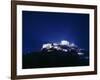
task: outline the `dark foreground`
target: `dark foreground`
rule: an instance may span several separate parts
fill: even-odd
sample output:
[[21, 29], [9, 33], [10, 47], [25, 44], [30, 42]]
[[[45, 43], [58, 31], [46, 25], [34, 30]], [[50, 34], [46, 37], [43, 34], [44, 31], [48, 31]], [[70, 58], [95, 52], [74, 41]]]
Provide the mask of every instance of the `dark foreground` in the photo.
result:
[[22, 65], [23, 69], [34, 68], [41, 68], [56, 67], [66, 67], [71, 66], [69, 67], [74, 66], [85, 66], [89, 65], [89, 58], [88, 60], [87, 56], [83, 55], [83, 56], [78, 55], [75, 53], [67, 53], [58, 51], [55, 51], [51, 52], [36, 52], [30, 53], [23, 55], [23, 59], [22, 57], [23, 61], [23, 67]]

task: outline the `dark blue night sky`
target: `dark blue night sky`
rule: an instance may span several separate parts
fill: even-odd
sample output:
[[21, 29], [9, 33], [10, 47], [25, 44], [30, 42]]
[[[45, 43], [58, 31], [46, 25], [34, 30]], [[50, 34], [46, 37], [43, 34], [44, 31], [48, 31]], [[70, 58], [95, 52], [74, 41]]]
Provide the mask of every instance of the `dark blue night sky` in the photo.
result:
[[45, 12], [41, 12], [27, 11], [23, 11], [22, 13], [23, 27], [22, 36], [23, 36], [22, 40], [23, 48], [22, 47], [24, 55], [26, 53], [34, 52], [35, 51], [39, 51], [41, 49], [42, 45], [42, 44], [50, 42], [60, 42], [62, 40], [69, 40], [67, 41], [72, 42], [79, 46], [81, 48], [83, 48], [87, 50], [88, 52], [89, 48], [89, 14], [83, 14], [67, 13], [61, 13]]

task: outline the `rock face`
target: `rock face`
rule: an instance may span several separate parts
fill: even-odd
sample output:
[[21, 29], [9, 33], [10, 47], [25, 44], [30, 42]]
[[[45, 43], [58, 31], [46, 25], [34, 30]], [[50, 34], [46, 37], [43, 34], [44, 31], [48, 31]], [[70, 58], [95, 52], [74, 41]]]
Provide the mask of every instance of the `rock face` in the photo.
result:
[[37, 68], [52, 67], [61, 67], [76, 66], [84, 66], [89, 65], [89, 52], [84, 50], [84, 49], [79, 48], [78, 46], [73, 43], [71, 43], [67, 41], [64, 40], [59, 43], [51, 43], [43, 44], [43, 45], [40, 51], [36, 52], [28, 53], [27, 55], [23, 55], [23, 69], [30, 68]]

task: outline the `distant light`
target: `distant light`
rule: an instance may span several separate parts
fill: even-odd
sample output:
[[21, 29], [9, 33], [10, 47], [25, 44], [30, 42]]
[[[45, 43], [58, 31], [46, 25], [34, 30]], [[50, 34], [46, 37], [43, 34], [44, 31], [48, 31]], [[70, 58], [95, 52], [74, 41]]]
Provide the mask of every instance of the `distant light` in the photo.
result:
[[71, 43], [70, 46], [72, 47], [77, 46], [73, 43]]
[[57, 43], [53, 43], [54, 47], [55, 46], [59, 45]]
[[42, 48], [44, 48], [48, 49], [52, 48], [52, 45], [49, 43], [45, 44], [43, 44]]
[[68, 50], [67, 49], [63, 49], [64, 52], [68, 52]]
[[82, 55], [84, 55], [84, 53], [80, 52], [77, 54], [81, 56]]
[[61, 43], [61, 45], [69, 45], [69, 42], [66, 40], [62, 40]]
[[52, 50], [48, 50], [48, 52], [52, 52]]
[[56, 49], [60, 48], [58, 46], [54, 46], [55, 50]]

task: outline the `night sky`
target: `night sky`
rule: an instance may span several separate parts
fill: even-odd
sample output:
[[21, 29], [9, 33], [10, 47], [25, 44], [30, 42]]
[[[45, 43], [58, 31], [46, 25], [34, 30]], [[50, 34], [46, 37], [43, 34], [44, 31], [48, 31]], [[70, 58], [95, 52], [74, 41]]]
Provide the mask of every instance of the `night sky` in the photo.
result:
[[89, 14], [83, 14], [69, 13], [65, 13], [43, 12], [26, 11], [23, 11], [22, 14], [22, 23], [23, 21], [22, 26], [23, 26], [22, 37], [23, 35], [22, 40], [22, 46], [23, 44], [22, 49], [24, 50], [22, 50], [24, 54], [37, 51], [41, 51], [40, 50], [42, 46], [42, 44], [44, 44], [50, 42], [55, 42], [59, 43], [62, 40], [68, 40], [70, 42], [74, 43], [79, 46], [79, 47], [84, 49], [88, 51], [89, 49]]

